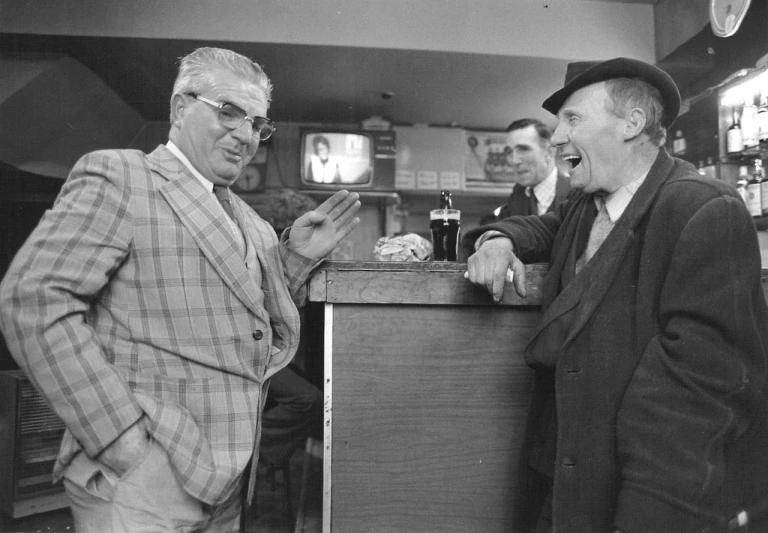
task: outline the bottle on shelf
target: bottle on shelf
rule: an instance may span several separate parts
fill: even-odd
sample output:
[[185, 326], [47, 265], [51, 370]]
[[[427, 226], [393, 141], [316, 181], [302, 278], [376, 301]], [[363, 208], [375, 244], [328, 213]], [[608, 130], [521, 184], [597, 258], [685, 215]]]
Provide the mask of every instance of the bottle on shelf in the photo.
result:
[[731, 125], [726, 132], [726, 151], [730, 154], [741, 152], [744, 148], [743, 136], [741, 126], [740, 115], [738, 110], [734, 107], [733, 114], [733, 120]]
[[[749, 213], [754, 217], [758, 217], [762, 216], [762, 200], [761, 196], [762, 188], [762, 183], [761, 174], [753, 170], [750, 178], [747, 184], [747, 195], [746, 202]], [[754, 164], [757, 168], [757, 163]], [[756, 161], [760, 161], [762, 163], [758, 158]]]
[[768, 216], [768, 179], [766, 179], [766, 173], [761, 159], [757, 158], [754, 162], [753, 176], [761, 185], [761, 216]]
[[760, 143], [768, 142], [768, 87], [762, 91], [761, 102], [757, 114], [757, 118], [759, 134], [759, 139]]
[[700, 160], [699, 173], [701, 176], [710, 178], [717, 179], [718, 175], [718, 171], [714, 159], [711, 157], [707, 157], [705, 162]]
[[687, 148], [687, 143], [682, 131], [678, 129], [675, 133], [675, 137], [673, 141], [673, 154], [677, 155], [684, 154]]
[[747, 166], [739, 166], [739, 174], [736, 187], [738, 191], [746, 205], [747, 201], [747, 186], [749, 179], [749, 171]]
[[452, 209], [452, 201], [451, 192], [448, 190], [442, 190], [440, 200], [440, 209]]
[[745, 100], [741, 116], [741, 126], [744, 150], [755, 146], [759, 143], [759, 129], [757, 112], [758, 112], [757, 106], [754, 103], [754, 96], [748, 96]]

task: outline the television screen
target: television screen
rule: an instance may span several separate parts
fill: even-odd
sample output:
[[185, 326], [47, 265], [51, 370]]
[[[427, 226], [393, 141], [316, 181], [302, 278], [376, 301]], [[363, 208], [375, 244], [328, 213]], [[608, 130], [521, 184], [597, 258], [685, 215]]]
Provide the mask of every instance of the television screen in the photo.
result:
[[373, 146], [371, 137], [364, 133], [354, 133], [319, 131], [316, 132], [304, 132], [302, 144], [302, 184], [316, 186], [325, 184], [330, 185], [336, 184], [341, 185], [367, 186], [371, 185], [373, 177]]

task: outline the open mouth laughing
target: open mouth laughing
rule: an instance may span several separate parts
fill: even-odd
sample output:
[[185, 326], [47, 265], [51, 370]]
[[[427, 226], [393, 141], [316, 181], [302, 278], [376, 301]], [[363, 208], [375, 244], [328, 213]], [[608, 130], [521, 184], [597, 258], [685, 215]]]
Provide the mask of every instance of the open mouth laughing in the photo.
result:
[[582, 161], [582, 157], [578, 155], [574, 154], [566, 154], [562, 155], [562, 159], [568, 167], [570, 171], [574, 170]]

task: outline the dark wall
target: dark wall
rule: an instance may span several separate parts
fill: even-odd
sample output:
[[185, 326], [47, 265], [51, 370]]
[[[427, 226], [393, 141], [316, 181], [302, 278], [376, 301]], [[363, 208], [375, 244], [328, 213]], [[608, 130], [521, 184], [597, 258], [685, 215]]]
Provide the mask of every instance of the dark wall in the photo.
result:
[[751, 4], [744, 20], [735, 35], [725, 38], [715, 36], [709, 25], [666, 57], [657, 63], [659, 67], [669, 72], [680, 88], [683, 98], [693, 97], [720, 83], [733, 73], [743, 68], [754, 68], [757, 60], [768, 53], [768, 0], [752, 0]]
[[[0, 279], [4, 276], [14, 257], [47, 209], [52, 206], [64, 180], [34, 175], [0, 164]], [[11, 357], [0, 332], [0, 371], [19, 368]]]

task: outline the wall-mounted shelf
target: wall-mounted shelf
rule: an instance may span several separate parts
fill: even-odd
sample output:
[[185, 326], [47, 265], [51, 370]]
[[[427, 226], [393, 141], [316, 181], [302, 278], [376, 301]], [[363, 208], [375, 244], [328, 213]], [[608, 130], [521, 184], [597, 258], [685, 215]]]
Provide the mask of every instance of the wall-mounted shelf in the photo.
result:
[[727, 163], [740, 164], [751, 164], [754, 159], [768, 159], [768, 141], [762, 141], [759, 145], [751, 147], [740, 152], [727, 154], [722, 158], [722, 162]]

